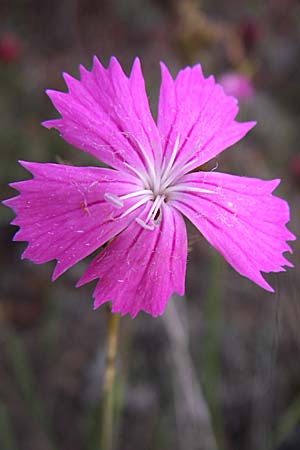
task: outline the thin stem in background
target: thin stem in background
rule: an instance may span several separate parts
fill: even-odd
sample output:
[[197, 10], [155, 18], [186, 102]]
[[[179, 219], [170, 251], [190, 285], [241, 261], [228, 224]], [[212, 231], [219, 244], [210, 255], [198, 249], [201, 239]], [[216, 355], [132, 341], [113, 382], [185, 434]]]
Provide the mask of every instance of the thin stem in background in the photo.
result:
[[[39, 425], [39, 430], [47, 448], [54, 450], [58, 449], [49, 421], [48, 415], [49, 413], [37, 388], [38, 384], [33, 368], [30, 353], [22, 339], [13, 328], [9, 328], [5, 337], [5, 351], [17, 386], [25, 406], [30, 415], [31, 419]], [[1, 425], [3, 428], [6, 419], [4, 409], [0, 407], [0, 419]], [[7, 421], [6, 426], [6, 432], [9, 433], [9, 425]], [[9, 438], [7, 434], [5, 438]]]
[[192, 450], [216, 450], [218, 449], [211, 422], [210, 412], [200, 384], [197, 378], [197, 375], [191, 355], [189, 347], [189, 335], [183, 319], [187, 313], [184, 301], [173, 298], [168, 303], [167, 310], [163, 316], [163, 318], [169, 338], [171, 354], [175, 370], [172, 373], [174, 381], [174, 389], [176, 413], [178, 425], [178, 436], [180, 448]]
[[14, 431], [11, 421], [9, 413], [6, 408], [4, 404], [0, 403], [0, 448], [2, 448], [6, 450], [16, 450], [18, 449]]
[[100, 450], [113, 450], [113, 443], [114, 411], [114, 401], [116, 362], [118, 339], [118, 332], [120, 316], [116, 314], [112, 314], [108, 309], [107, 313], [108, 317], [107, 326], [106, 361], [103, 388], [103, 402], [102, 415], [101, 442]]
[[204, 395], [209, 406], [212, 419], [212, 424], [219, 448], [223, 448], [224, 440], [224, 425], [223, 421], [219, 395], [220, 391], [220, 325], [222, 319], [221, 300], [222, 287], [220, 282], [223, 262], [218, 254], [212, 253], [211, 257], [210, 276], [203, 314], [206, 331], [203, 340], [203, 351], [202, 374]]

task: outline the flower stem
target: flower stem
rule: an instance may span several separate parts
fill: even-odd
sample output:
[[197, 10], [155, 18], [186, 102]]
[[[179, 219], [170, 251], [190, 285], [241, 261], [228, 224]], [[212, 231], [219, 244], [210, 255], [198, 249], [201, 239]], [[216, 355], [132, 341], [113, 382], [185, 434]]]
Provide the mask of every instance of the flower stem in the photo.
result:
[[120, 316], [116, 314], [112, 314], [108, 308], [107, 310], [107, 332], [106, 355], [106, 361], [104, 378], [103, 391], [102, 425], [101, 442], [100, 450], [113, 450], [113, 430], [114, 402], [115, 372], [118, 337], [119, 320]]

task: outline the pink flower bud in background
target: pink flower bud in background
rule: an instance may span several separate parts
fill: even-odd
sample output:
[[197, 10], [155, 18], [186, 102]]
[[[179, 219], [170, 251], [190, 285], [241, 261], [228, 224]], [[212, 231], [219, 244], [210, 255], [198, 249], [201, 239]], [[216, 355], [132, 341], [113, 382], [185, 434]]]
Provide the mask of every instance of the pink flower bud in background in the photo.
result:
[[19, 57], [21, 52], [21, 45], [20, 41], [18, 37], [12, 33], [6, 33], [1, 35], [0, 36], [0, 62], [8, 63], [16, 61]]
[[255, 93], [254, 88], [251, 81], [247, 76], [240, 74], [236, 72], [228, 72], [221, 75], [218, 81], [222, 86], [226, 94], [232, 96], [236, 97], [239, 101], [245, 101], [249, 100], [253, 97]]

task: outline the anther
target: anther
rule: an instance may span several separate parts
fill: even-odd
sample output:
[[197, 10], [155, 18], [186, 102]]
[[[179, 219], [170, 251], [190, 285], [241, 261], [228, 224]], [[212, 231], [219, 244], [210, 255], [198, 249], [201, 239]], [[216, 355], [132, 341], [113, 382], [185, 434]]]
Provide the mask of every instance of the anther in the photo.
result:
[[104, 200], [105, 200], [109, 203], [117, 208], [122, 208], [124, 205], [123, 200], [116, 195], [111, 193], [105, 193], [104, 196]]
[[145, 229], [152, 231], [154, 230], [154, 225], [150, 225], [146, 224], [146, 222], [141, 219], [137, 217], [135, 220], [137, 223]]

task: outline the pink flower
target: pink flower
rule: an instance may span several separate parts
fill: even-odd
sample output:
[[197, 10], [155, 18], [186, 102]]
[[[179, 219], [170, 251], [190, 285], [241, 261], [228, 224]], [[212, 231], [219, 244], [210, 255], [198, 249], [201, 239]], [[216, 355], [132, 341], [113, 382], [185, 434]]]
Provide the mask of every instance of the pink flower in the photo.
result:
[[21, 51], [21, 42], [17, 36], [18, 35], [16, 35], [12, 33], [6, 33], [1, 35], [0, 36], [0, 62], [6, 63], [10, 63], [16, 61], [20, 57]]
[[279, 272], [292, 265], [281, 253], [292, 250], [286, 242], [295, 238], [284, 226], [289, 220], [289, 207], [285, 201], [270, 194], [278, 186], [279, 180], [266, 181], [214, 172], [206, 172], [196, 169], [239, 140], [254, 126], [255, 122], [239, 123], [234, 120], [238, 111], [237, 100], [225, 95], [222, 88], [210, 77], [205, 80], [199, 65], [181, 70], [174, 81], [163, 63], [157, 123], [153, 120], [149, 107], [139, 60], [135, 60], [130, 76], [125, 75], [116, 59], [112, 58], [106, 70], [95, 57], [91, 72], [80, 66], [80, 82], [64, 73], [69, 92], [46, 91], [62, 118], [47, 121], [43, 125], [48, 128], [56, 128], [67, 142], [94, 156], [112, 168], [92, 167], [72, 167], [64, 165], [20, 162], [33, 175], [32, 179], [12, 184], [21, 194], [4, 202], [18, 214], [12, 223], [21, 227], [13, 239], [30, 243], [21, 257], [40, 264], [56, 258], [57, 262], [53, 275], [54, 280], [73, 265], [103, 245], [109, 243], [92, 261], [77, 286], [99, 278], [94, 294], [96, 308], [108, 301], [112, 301], [112, 312], [135, 316], [141, 309], [154, 316], [162, 314], [169, 298], [175, 292], [183, 296], [184, 291], [187, 251], [186, 229], [183, 216], [187, 217], [237, 271], [268, 291], [274, 291], [259, 272]]
[[241, 101], [245, 101], [249, 100], [254, 97], [254, 88], [251, 81], [247, 76], [234, 72], [227, 72], [220, 76], [219, 81], [227, 95], [230, 95], [235, 97]]

